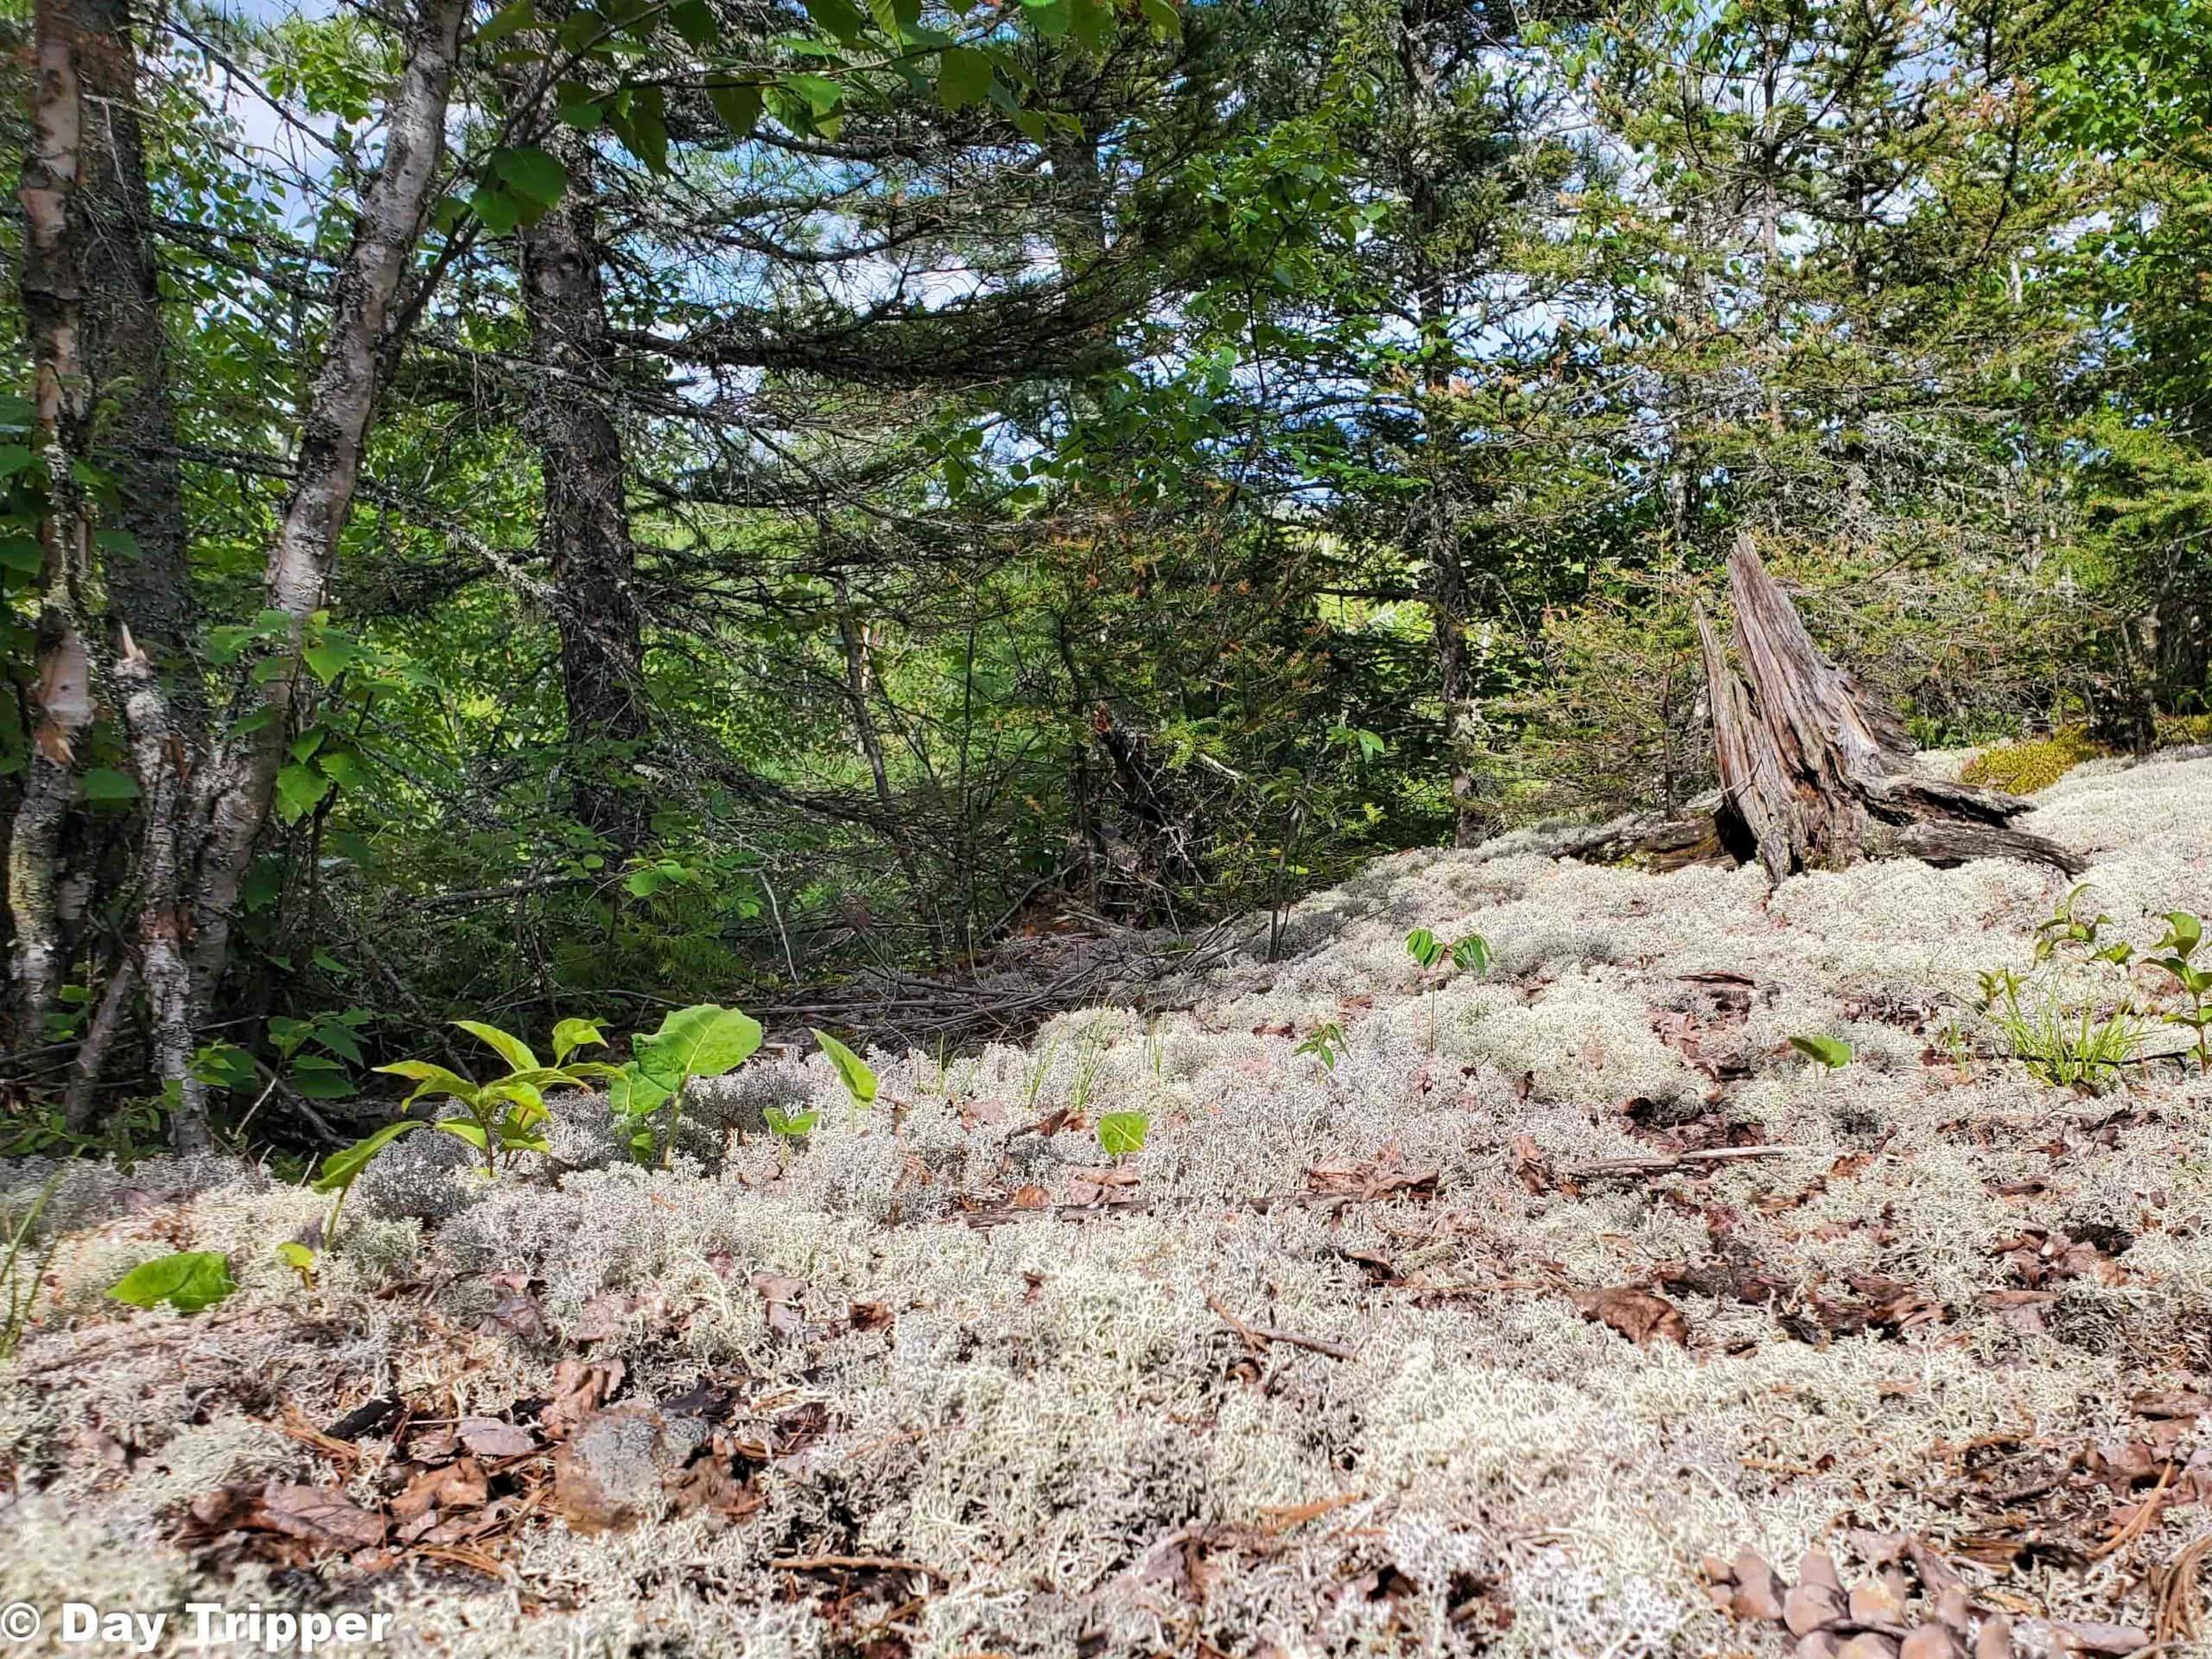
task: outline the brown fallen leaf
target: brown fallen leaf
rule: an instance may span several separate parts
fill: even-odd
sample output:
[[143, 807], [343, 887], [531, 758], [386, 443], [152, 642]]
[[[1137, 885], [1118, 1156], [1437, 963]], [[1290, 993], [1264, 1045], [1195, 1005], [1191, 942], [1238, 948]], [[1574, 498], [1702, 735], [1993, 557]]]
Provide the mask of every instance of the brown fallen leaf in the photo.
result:
[[771, 1330], [786, 1339], [795, 1339], [804, 1332], [804, 1318], [798, 1302], [808, 1287], [803, 1281], [764, 1270], [752, 1275], [749, 1283], [766, 1305], [766, 1319]]
[[451, 1465], [419, 1472], [389, 1505], [392, 1519], [410, 1522], [430, 1511], [481, 1506], [488, 1497], [488, 1481], [482, 1466], [474, 1459], [464, 1458]]
[[557, 1363], [552, 1381], [550, 1399], [538, 1412], [538, 1421], [547, 1436], [554, 1440], [566, 1440], [583, 1420], [600, 1408], [620, 1387], [626, 1374], [626, 1365], [620, 1360], [593, 1362], [568, 1358]]
[[1572, 1299], [1586, 1319], [1599, 1321], [1642, 1346], [1648, 1346], [1655, 1338], [1662, 1338], [1686, 1347], [1689, 1335], [1686, 1319], [1679, 1308], [1663, 1298], [1631, 1286], [1573, 1293]]
[[541, 1449], [536, 1437], [525, 1428], [489, 1417], [466, 1417], [455, 1426], [454, 1435], [467, 1450], [480, 1457], [498, 1459], [525, 1455]]
[[251, 1525], [302, 1541], [319, 1548], [349, 1551], [382, 1544], [387, 1526], [385, 1518], [359, 1507], [336, 1490], [272, 1482], [261, 1490]]

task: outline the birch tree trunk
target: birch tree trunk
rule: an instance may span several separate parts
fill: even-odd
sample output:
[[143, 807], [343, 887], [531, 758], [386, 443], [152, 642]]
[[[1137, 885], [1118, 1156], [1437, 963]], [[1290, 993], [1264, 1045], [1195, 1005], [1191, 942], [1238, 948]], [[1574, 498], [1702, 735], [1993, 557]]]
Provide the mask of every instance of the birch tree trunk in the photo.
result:
[[73, 469], [82, 454], [91, 410], [83, 355], [82, 310], [86, 234], [79, 192], [86, 110], [74, 19], [62, 0], [39, 0], [33, 20], [30, 135], [18, 191], [25, 230], [20, 292], [32, 369], [33, 445], [46, 474], [48, 505], [39, 531], [42, 560], [35, 675], [30, 695], [31, 751], [8, 851], [8, 906], [15, 930], [11, 963], [13, 1033], [19, 1046], [37, 1042], [67, 971], [71, 954], [62, 897], [65, 835], [76, 789], [81, 740], [92, 721], [98, 596], [88, 507]]
[[[197, 838], [185, 1008], [165, 1011], [149, 982], [157, 1021], [181, 1018], [189, 1029], [213, 1007], [224, 972], [235, 907], [302, 695], [300, 656], [307, 619], [324, 605], [379, 393], [388, 316], [435, 198], [466, 0], [415, 0], [403, 72], [387, 105], [385, 155], [362, 202], [353, 239], [334, 283], [328, 336], [305, 410], [293, 488], [268, 557], [264, 601], [289, 624], [261, 691], [258, 724], [248, 720], [223, 741], [201, 772], [194, 803]], [[207, 1142], [204, 1088], [187, 1073], [175, 1078], [183, 1094], [176, 1132], [181, 1150]]]
[[611, 782], [622, 753], [643, 741], [649, 729], [641, 684], [642, 624], [634, 591], [634, 553], [626, 508], [626, 470], [621, 440], [611, 411], [613, 389], [591, 148], [582, 135], [563, 125], [544, 140], [568, 175], [568, 188], [558, 205], [518, 233], [524, 304], [537, 358], [549, 369], [534, 421], [543, 480], [539, 545], [552, 574], [563, 679], [573, 794], [579, 818], [627, 851], [644, 838], [647, 806], [641, 790]]

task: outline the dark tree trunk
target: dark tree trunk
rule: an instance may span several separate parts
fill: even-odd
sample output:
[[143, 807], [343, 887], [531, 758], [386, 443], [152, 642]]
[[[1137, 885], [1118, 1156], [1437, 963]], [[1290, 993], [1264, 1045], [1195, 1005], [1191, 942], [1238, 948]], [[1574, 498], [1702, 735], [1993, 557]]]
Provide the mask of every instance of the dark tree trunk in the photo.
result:
[[641, 683], [642, 626], [633, 588], [634, 555], [627, 513], [624, 450], [611, 410], [613, 388], [590, 147], [582, 136], [563, 125], [544, 140], [569, 174], [569, 186], [558, 205], [519, 235], [524, 302], [537, 357], [548, 371], [533, 426], [541, 456], [543, 500], [539, 543], [554, 579], [575, 810], [583, 822], [626, 850], [644, 840], [649, 804], [643, 789], [622, 783], [648, 730]]
[[1942, 866], [1998, 856], [2046, 863], [2074, 875], [2083, 867], [2075, 854], [2052, 841], [2007, 827], [2030, 804], [2018, 798], [1919, 777], [1909, 769], [1913, 747], [1897, 715], [1821, 655], [1789, 601], [1768, 575], [1748, 535], [1739, 533], [1729, 565], [1738, 674], [1701, 607], [1696, 617], [1710, 697], [1720, 795], [1709, 811], [1645, 824], [1607, 827], [1570, 850], [1582, 856], [1646, 855], [1657, 867], [1758, 857], [1773, 883], [1801, 870], [1843, 868], [1875, 857], [1910, 857]]
[[73, 1072], [68, 1108], [71, 1122], [84, 1126], [128, 995], [141, 981], [151, 989], [155, 1067], [163, 1076], [182, 1075], [194, 1046], [190, 1025], [177, 1019], [185, 1004], [188, 897], [184, 890], [188, 779], [203, 757], [206, 728], [196, 667], [187, 656], [194, 616], [166, 342], [151, 237], [137, 54], [127, 0], [70, 0], [80, 23], [79, 55], [88, 113], [82, 188], [88, 232], [85, 320], [87, 365], [103, 414], [94, 438], [94, 462], [114, 480], [118, 499], [113, 521], [130, 540], [107, 543], [99, 559], [116, 634], [111, 649], [120, 714], [139, 785], [137, 965], [119, 964]]

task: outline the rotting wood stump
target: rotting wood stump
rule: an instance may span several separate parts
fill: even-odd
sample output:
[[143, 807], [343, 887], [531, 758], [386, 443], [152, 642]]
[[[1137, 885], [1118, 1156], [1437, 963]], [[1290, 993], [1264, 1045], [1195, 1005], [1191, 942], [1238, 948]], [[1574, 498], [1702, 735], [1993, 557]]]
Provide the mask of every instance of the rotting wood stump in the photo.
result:
[[1731, 664], [1711, 619], [1700, 605], [1696, 620], [1708, 690], [1720, 790], [1672, 817], [1615, 823], [1590, 832], [1565, 850], [1592, 861], [1640, 856], [1654, 869], [1760, 860], [1772, 883], [1802, 870], [1844, 868], [1873, 858], [1913, 858], [1942, 867], [1993, 856], [2050, 864], [2073, 876], [2084, 867], [2079, 856], [2056, 842], [2009, 827], [2032, 804], [2015, 796], [1923, 777], [1911, 770], [1914, 747], [1897, 715], [1821, 655], [1789, 598], [1769, 575], [1747, 533], [1739, 532], [1728, 562], [1735, 664]]

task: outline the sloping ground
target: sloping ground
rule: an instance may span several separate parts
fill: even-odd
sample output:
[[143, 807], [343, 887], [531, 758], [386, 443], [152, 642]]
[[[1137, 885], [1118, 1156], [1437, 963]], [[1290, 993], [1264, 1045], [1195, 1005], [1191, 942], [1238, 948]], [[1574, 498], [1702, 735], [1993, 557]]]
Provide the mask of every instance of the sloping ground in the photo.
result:
[[[1397, 855], [1294, 914], [1285, 961], [1235, 963], [1187, 1014], [1064, 1018], [1033, 1046], [950, 1064], [877, 1054], [884, 1098], [857, 1116], [818, 1057], [766, 1058], [702, 1107], [673, 1173], [624, 1167], [575, 1100], [559, 1149], [575, 1170], [486, 1186], [419, 1136], [363, 1181], [311, 1292], [271, 1252], [321, 1217], [322, 1200], [227, 1172], [169, 1166], [68, 1177], [53, 1294], [0, 1393], [15, 1496], [0, 1535], [0, 1599], [175, 1609], [191, 1599], [396, 1611], [393, 1651], [453, 1654], [1783, 1653], [1788, 1638], [1711, 1609], [1697, 1562], [1751, 1547], [1785, 1566], [1818, 1542], [1857, 1568], [1901, 1532], [1961, 1571], [1981, 1606], [2152, 1628], [2161, 1569], [2212, 1528], [2212, 1402], [2178, 1397], [2212, 1386], [2212, 1082], [2174, 1063], [2133, 1066], [2128, 1089], [2094, 1098], [2035, 1082], [1974, 1012], [1978, 971], [2025, 967], [2057, 882], [2021, 866], [1879, 866], [1765, 888], [1757, 870], [1646, 874], [1551, 861], [1529, 836], [1478, 850]], [[2094, 904], [2139, 948], [2175, 907], [2212, 913], [2212, 762], [2069, 776], [2024, 826], [2090, 853]], [[99, 1294], [132, 1263], [178, 1247], [229, 1250], [240, 1292], [194, 1317], [119, 1309]], [[1411, 927], [1487, 936], [1496, 963], [1427, 990], [1402, 941]], [[1061, 1112], [1147, 1111], [1149, 1144], [1109, 1171], [1087, 1128], [1023, 1132]], [[797, 1150], [760, 1133], [761, 1107], [806, 1099], [825, 1121]], [[1827, 1073], [1789, 1048], [1793, 1034], [1843, 1037], [1857, 1058]], [[1327, 1021], [1345, 1035], [1333, 1070], [1296, 1046]], [[1664, 1167], [1676, 1150], [1787, 1149]], [[48, 1172], [11, 1171], [16, 1200]]]

